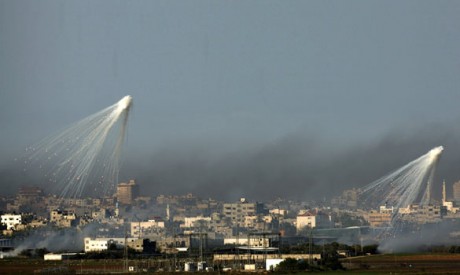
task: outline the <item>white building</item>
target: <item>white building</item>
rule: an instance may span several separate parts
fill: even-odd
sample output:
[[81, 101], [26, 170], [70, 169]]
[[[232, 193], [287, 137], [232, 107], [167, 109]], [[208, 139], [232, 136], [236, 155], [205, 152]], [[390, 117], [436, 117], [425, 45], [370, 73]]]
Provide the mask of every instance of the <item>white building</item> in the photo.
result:
[[456, 213], [459, 212], [460, 208], [455, 206], [454, 203], [455, 202], [449, 201], [444, 201], [443, 204], [444, 208], [445, 206], [448, 212]]
[[288, 211], [283, 209], [275, 208], [277, 209], [270, 209], [269, 212], [270, 214], [274, 214], [282, 216], [286, 216], [288, 213]]
[[267, 259], [266, 262], [266, 270], [269, 271], [274, 271], [279, 264], [285, 260], [286, 259]]
[[131, 236], [136, 236], [141, 237], [142, 235], [150, 233], [152, 230], [159, 229], [164, 229], [165, 225], [164, 221], [158, 220], [153, 220], [155, 219], [151, 220], [138, 222], [131, 222], [130, 226], [131, 230]]
[[[102, 251], [107, 250], [111, 244], [115, 244], [118, 249], [123, 248], [125, 245], [125, 238], [94, 238], [94, 239], [87, 237], [88, 238], [84, 238], [85, 249], [85, 253], [90, 252], [98, 252]], [[138, 243], [140, 239], [142, 242], [142, 239], [134, 238], [126, 238], [127, 243], [128, 241], [128, 246], [129, 246], [135, 249], [137, 249], [130, 244]]]
[[238, 238], [232, 237], [234, 238], [224, 238], [224, 245], [235, 245], [248, 246], [248, 241], [249, 239], [249, 246], [252, 248], [266, 248], [270, 247], [271, 241], [271, 239], [267, 237], [257, 236], [252, 236], [248, 239], [248, 236], [242, 236]]
[[62, 256], [61, 254], [47, 253], [48, 254], [44, 254], [44, 260], [47, 261], [58, 261], [62, 260]]
[[333, 222], [332, 224], [331, 216], [325, 214], [320, 212], [306, 212], [297, 216], [296, 223], [296, 227], [297, 231], [298, 231], [306, 227], [311, 228], [328, 228], [332, 227]]
[[1, 223], [7, 226], [7, 230], [10, 230], [15, 228], [15, 225], [20, 224], [21, 224], [21, 215], [13, 214], [3, 214], [5, 215], [1, 215]]
[[60, 254], [48, 253], [44, 255], [44, 260], [47, 261], [58, 261], [75, 258], [78, 254], [79, 253], [62, 253]]

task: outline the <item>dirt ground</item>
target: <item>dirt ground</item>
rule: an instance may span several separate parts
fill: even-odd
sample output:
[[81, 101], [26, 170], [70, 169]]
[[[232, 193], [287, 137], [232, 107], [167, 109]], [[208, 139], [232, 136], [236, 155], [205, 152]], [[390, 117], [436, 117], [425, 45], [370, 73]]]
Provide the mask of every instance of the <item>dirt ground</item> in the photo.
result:
[[[312, 273], [308, 272], [302, 272], [302, 274], [335, 274], [340, 273], [363, 274], [460, 274], [460, 254], [417, 254], [392, 255], [379, 255], [349, 258], [342, 259], [342, 263], [347, 271]], [[0, 274], [110, 274], [123, 273], [123, 268], [124, 264], [123, 260], [74, 260], [52, 261], [12, 258], [0, 259]], [[153, 270], [145, 266], [139, 272], [153, 273]], [[128, 262], [128, 265], [136, 266], [136, 262]], [[239, 272], [239, 274], [245, 274], [245, 272]]]
[[460, 274], [460, 254], [415, 254], [397, 255], [390, 254], [386, 255], [378, 255], [343, 259], [342, 264], [346, 267], [348, 271], [357, 272], [391, 274]]

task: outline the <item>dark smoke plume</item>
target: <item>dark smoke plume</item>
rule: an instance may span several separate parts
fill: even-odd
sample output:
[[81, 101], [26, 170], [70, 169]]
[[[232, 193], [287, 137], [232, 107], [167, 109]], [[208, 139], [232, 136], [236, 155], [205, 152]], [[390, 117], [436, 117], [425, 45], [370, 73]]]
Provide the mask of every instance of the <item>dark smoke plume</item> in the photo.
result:
[[[438, 166], [434, 186], [433, 195], [439, 199], [442, 179], [446, 180], [449, 194], [452, 183], [460, 179], [458, 168], [460, 161], [460, 131], [441, 125], [427, 125], [423, 127], [395, 130], [379, 139], [365, 141], [361, 140], [347, 144], [332, 144], [318, 135], [313, 136], [303, 133], [294, 133], [273, 141], [260, 144], [227, 144], [216, 141], [196, 143], [187, 141], [170, 144], [159, 149], [125, 150], [124, 160], [120, 177], [121, 181], [136, 178], [144, 195], [175, 194], [185, 194], [190, 192], [204, 198], [209, 197], [226, 200], [235, 200], [241, 197], [246, 197], [252, 200], [267, 201], [278, 197], [290, 199], [307, 200], [328, 198], [340, 194], [343, 190], [355, 187], [361, 187], [402, 166], [425, 153], [434, 147], [442, 145], [445, 149]], [[0, 170], [0, 180], [5, 194], [14, 194], [20, 185], [37, 185], [47, 187], [42, 178], [32, 177], [23, 171], [23, 165], [12, 160]], [[234, 148], [224, 150], [218, 148]]]
[[246, 197], [256, 200], [268, 200], [279, 197], [294, 199], [319, 199], [340, 194], [343, 190], [355, 187], [361, 187], [420, 156], [436, 146], [443, 145], [445, 149], [437, 170], [433, 193], [435, 197], [440, 195], [441, 183], [444, 178], [448, 185], [459, 179], [458, 166], [460, 159], [460, 132], [440, 125], [430, 125], [414, 131], [402, 130], [395, 130], [379, 140], [361, 141], [345, 146], [326, 144], [319, 138], [312, 138], [302, 134], [293, 134], [267, 144], [250, 147], [242, 145], [241, 149], [218, 154], [202, 145], [192, 146], [186, 149], [170, 147], [157, 151], [139, 153], [129, 157], [123, 170], [125, 177], [136, 177], [146, 194], [184, 194], [190, 192], [206, 197], [230, 200], [234, 200], [240, 197]]

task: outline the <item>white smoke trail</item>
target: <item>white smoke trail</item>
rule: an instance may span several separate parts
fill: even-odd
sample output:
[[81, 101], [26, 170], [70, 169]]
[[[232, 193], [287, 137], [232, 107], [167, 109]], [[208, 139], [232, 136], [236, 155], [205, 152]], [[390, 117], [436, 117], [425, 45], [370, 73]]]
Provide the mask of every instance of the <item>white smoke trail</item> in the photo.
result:
[[433, 178], [436, 165], [443, 150], [442, 146], [431, 149], [433, 150], [400, 168], [362, 188], [361, 194], [365, 200], [383, 205], [387, 204], [397, 208], [404, 207], [414, 203], [425, 204], [429, 203], [429, 198], [428, 196]]
[[386, 205], [395, 208], [391, 218], [390, 227], [381, 235], [390, 235], [394, 236], [401, 221], [401, 216], [398, 210], [403, 207], [407, 207], [413, 204], [417, 204], [424, 207], [430, 203], [431, 186], [433, 181], [435, 170], [440, 156], [444, 148], [441, 146], [434, 148], [427, 153], [385, 176], [369, 184], [362, 189], [360, 196], [363, 203], [368, 206], [375, 207]]
[[[93, 191], [105, 193], [118, 181], [121, 151], [126, 131], [126, 125], [132, 102], [132, 96], [126, 96], [115, 104], [87, 117], [54, 135], [50, 136], [27, 150], [29, 155], [25, 161], [27, 169], [40, 169], [52, 189], [67, 197], [79, 197], [89, 186]], [[113, 133], [115, 127], [119, 127], [118, 133]], [[116, 123], [121, 120], [121, 125]]]

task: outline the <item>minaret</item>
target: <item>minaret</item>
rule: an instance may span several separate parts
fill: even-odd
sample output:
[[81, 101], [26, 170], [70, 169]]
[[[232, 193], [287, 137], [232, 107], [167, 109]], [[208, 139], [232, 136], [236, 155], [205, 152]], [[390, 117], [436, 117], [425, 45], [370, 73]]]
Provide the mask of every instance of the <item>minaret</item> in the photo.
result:
[[443, 206], [446, 201], [446, 189], [445, 180], [443, 180], [443, 184], [442, 195], [442, 205], [443, 203]]
[[166, 209], [166, 219], [169, 223], [170, 219], [170, 209], [169, 204], [168, 202]]
[[115, 213], [115, 217], [117, 217], [118, 219], [119, 215], [119, 204], [117, 200], [116, 204]]
[[426, 198], [427, 198], [426, 202], [429, 204], [431, 204], [431, 180], [428, 180], [427, 185]]

